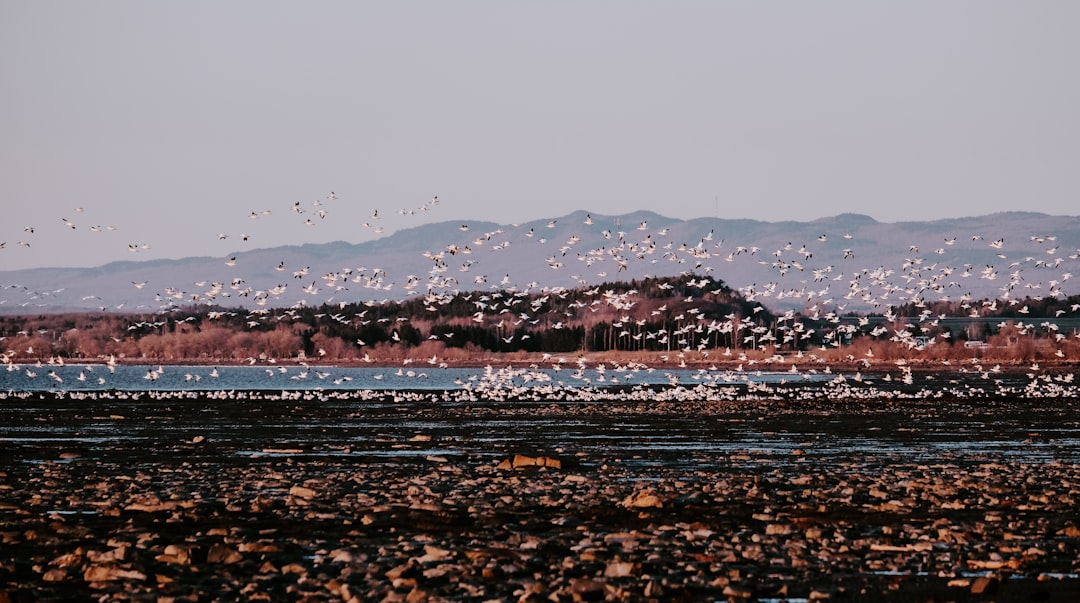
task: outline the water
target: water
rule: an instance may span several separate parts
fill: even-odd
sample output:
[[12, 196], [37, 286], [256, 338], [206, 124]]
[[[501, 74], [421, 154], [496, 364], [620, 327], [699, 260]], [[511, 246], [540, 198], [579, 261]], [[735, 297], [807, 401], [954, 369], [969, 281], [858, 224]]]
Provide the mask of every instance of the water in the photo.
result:
[[[743, 383], [770, 384], [794, 380], [787, 372], [743, 372], [678, 369], [611, 369], [542, 368], [532, 369], [478, 368], [442, 368], [425, 364], [404, 365], [398, 368], [279, 365], [242, 366], [126, 365], [111, 367], [99, 364], [31, 365], [11, 365], [0, 371], [0, 391], [22, 392], [45, 391], [202, 391], [225, 390], [420, 390], [435, 391], [458, 390], [493, 383], [516, 386], [598, 387], [628, 385], [661, 385], [676, 382], [690, 386], [700, 383], [724, 385]], [[829, 375], [810, 376], [810, 381], [825, 381]]]

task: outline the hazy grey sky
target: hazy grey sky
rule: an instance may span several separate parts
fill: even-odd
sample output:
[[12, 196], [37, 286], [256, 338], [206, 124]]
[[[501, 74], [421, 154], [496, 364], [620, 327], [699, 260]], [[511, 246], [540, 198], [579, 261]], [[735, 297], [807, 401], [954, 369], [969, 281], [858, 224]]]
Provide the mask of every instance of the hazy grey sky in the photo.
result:
[[[427, 221], [469, 219], [517, 222], [585, 209], [606, 215], [647, 208], [678, 219], [706, 216], [805, 220], [852, 211], [886, 221], [968, 216], [1015, 209], [1076, 215], [1080, 181], [1080, 1], [832, 2], [39, 2], [0, 2], [0, 166], [4, 219], [0, 228], [0, 269], [50, 265], [95, 265], [111, 260], [222, 254], [252, 246], [373, 238], [373, 230], [360, 225], [377, 209], [385, 232]], [[398, 211], [423, 207], [436, 194], [440, 205], [407, 217]], [[315, 218], [313, 200], [337, 193], [322, 206], [327, 219]], [[300, 216], [289, 211], [298, 200], [308, 211]], [[129, 255], [128, 245], [151, 247]]]

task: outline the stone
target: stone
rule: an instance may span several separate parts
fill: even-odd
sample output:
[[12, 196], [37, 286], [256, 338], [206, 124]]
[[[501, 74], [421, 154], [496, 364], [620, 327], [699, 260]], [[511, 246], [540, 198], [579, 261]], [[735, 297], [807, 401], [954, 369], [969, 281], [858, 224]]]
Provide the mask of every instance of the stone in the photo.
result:
[[606, 595], [607, 587], [605, 583], [597, 580], [589, 579], [573, 579], [570, 585], [570, 591], [574, 601], [596, 601], [603, 600]]
[[789, 524], [767, 524], [765, 532], [766, 535], [788, 535], [792, 533], [792, 526]]
[[536, 466], [537, 462], [537, 458], [519, 454], [515, 454], [512, 461], [512, 467], [516, 469], [516, 468]]
[[42, 580], [46, 582], [57, 582], [65, 580], [68, 575], [67, 570], [62, 568], [54, 568], [45, 572], [42, 577]]
[[546, 456], [542, 456], [537, 458], [537, 465], [557, 469], [561, 469], [562, 464], [560, 460]]
[[612, 561], [607, 564], [603, 577], [612, 578], [625, 577], [637, 575], [640, 571], [636, 564], [630, 562]]
[[353, 562], [353, 555], [348, 550], [342, 549], [337, 549], [331, 552], [330, 557], [331, 562], [347, 564]]
[[417, 559], [418, 562], [425, 563], [435, 562], [444, 560], [452, 556], [451, 551], [431, 545], [424, 545], [425, 554]]
[[243, 555], [233, 548], [223, 544], [213, 544], [207, 553], [207, 562], [212, 563], [231, 564], [239, 562], [243, 559]]
[[289, 491], [289, 495], [306, 500], [313, 500], [316, 496], [316, 492], [309, 488], [302, 486], [292, 486]]
[[182, 565], [189, 565], [191, 561], [190, 549], [187, 547], [171, 544], [166, 546], [163, 553], [154, 557], [158, 562]]
[[632, 494], [626, 497], [622, 502], [622, 506], [630, 509], [649, 508], [662, 508], [662, 502], [658, 496], [650, 490], [644, 490]]
[[100, 565], [86, 567], [83, 578], [87, 582], [104, 582], [121, 580], [144, 581], [147, 575], [134, 570], [126, 570], [112, 566]]
[[996, 592], [998, 587], [999, 582], [997, 578], [984, 576], [974, 579], [971, 585], [970, 592], [975, 595], [992, 594]]
[[122, 545], [106, 552], [88, 551], [87, 558], [94, 563], [104, 563], [118, 561], [122, 561], [125, 559], [128, 547]]
[[730, 585], [725, 586], [722, 592], [723, 595], [734, 601], [749, 601], [753, 596], [753, 591], [748, 588], [729, 584]]

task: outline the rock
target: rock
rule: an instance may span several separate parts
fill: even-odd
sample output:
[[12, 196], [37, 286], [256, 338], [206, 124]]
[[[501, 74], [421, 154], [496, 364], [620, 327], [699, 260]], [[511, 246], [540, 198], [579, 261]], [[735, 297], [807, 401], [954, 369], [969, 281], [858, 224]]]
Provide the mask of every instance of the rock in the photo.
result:
[[611, 578], [626, 577], [636, 575], [640, 573], [640, 569], [634, 563], [628, 562], [612, 561], [607, 564], [604, 574], [604, 577]]
[[512, 467], [516, 469], [516, 468], [536, 466], [537, 462], [537, 458], [519, 454], [515, 454], [512, 461]]
[[662, 503], [659, 497], [649, 489], [631, 494], [622, 501], [622, 505], [628, 509], [645, 508], [662, 508]]
[[240, 553], [258, 553], [281, 552], [281, 546], [276, 544], [261, 542], [254, 542], [250, 543], [240, 543], [237, 548]]
[[155, 557], [156, 560], [163, 563], [168, 563], [180, 565], [189, 565], [191, 562], [191, 553], [188, 547], [171, 544], [166, 546], [163, 553]]
[[451, 551], [431, 545], [424, 545], [425, 554], [417, 559], [418, 562], [425, 563], [435, 562], [444, 560], [452, 556]]
[[126, 546], [119, 546], [111, 550], [101, 553], [94, 551], [88, 551], [87, 556], [90, 561], [94, 563], [104, 563], [118, 561], [124, 561], [128, 547]]
[[997, 591], [999, 583], [998, 579], [994, 577], [979, 577], [972, 582], [970, 592], [975, 595], [992, 594]]
[[315, 498], [316, 492], [309, 488], [302, 486], [292, 486], [289, 491], [289, 495], [306, 500], [311, 500]]
[[231, 564], [239, 562], [243, 559], [243, 555], [233, 548], [223, 544], [214, 544], [207, 553], [207, 562], [212, 563]]
[[766, 535], [788, 535], [792, 533], [792, 526], [789, 524], [767, 524], [765, 532]]
[[559, 459], [555, 459], [550, 457], [542, 456], [537, 459], [537, 466], [543, 466], [548, 467], [556, 469], [561, 469], [562, 464]]
[[178, 509], [181, 505], [175, 501], [168, 501], [164, 502], [138, 502], [127, 505], [123, 510], [130, 511], [139, 511], [151, 513], [166, 511], [173, 511]]
[[46, 582], [57, 582], [65, 580], [68, 575], [66, 569], [60, 568], [54, 568], [45, 572], [42, 577], [42, 580]]
[[336, 563], [342, 563], [347, 564], [353, 562], [353, 555], [348, 550], [342, 549], [336, 549], [330, 553], [330, 561]]
[[86, 568], [83, 578], [87, 582], [103, 582], [119, 580], [145, 581], [146, 575], [138, 571], [121, 569], [113, 566], [95, 565]]
[[305, 567], [297, 563], [292, 563], [281, 567], [279, 570], [281, 574], [292, 574], [303, 575], [307, 573], [307, 571]]
[[548, 467], [557, 469], [561, 469], [562, 464], [561, 460], [545, 456], [535, 457], [519, 454], [515, 454], [513, 458], [509, 460], [505, 460], [496, 467], [502, 469], [530, 467]]
[[745, 587], [735, 586], [730, 584], [725, 586], [722, 592], [723, 595], [728, 597], [732, 601], [749, 601], [753, 596], [753, 591]]
[[597, 601], [605, 598], [607, 588], [605, 583], [597, 580], [589, 579], [575, 579], [571, 581], [570, 591], [574, 601]]
[[62, 555], [53, 559], [49, 564], [60, 568], [69, 567], [81, 563], [82, 559], [82, 555], [77, 552], [73, 552]]
[[396, 566], [385, 572], [385, 577], [392, 581], [411, 575], [415, 573], [415, 565], [411, 562], [410, 562]]

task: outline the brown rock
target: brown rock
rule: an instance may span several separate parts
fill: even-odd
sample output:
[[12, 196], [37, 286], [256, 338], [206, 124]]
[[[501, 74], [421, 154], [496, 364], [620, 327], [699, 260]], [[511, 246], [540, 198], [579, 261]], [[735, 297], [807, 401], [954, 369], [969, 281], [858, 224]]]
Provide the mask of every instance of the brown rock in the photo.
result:
[[749, 601], [753, 596], [753, 591], [745, 587], [736, 586], [730, 585], [725, 586], [722, 592], [723, 595], [729, 598], [729, 601]]
[[294, 574], [303, 575], [307, 573], [307, 570], [302, 565], [295, 563], [284, 565], [280, 570], [280, 573], [285, 574]]
[[537, 459], [537, 465], [542, 466], [549, 467], [557, 469], [561, 469], [561, 461], [550, 457], [542, 456]]
[[96, 551], [88, 551], [87, 556], [90, 561], [96, 563], [104, 563], [118, 561], [124, 561], [128, 547], [122, 545], [104, 553], [100, 553]]
[[790, 524], [767, 524], [765, 532], [766, 535], [787, 535], [792, 533], [792, 528]]
[[418, 562], [423, 563], [435, 562], [444, 560], [452, 556], [452, 553], [448, 550], [431, 545], [424, 545], [425, 554], [417, 559]]
[[636, 564], [629, 562], [610, 561], [607, 565], [604, 573], [604, 577], [611, 578], [626, 577], [636, 575], [640, 572], [640, 568], [636, 566]]
[[42, 580], [46, 582], [56, 582], [65, 580], [67, 577], [67, 570], [62, 568], [55, 568], [47, 571], [42, 575]]
[[301, 486], [294, 486], [290, 488], [289, 493], [292, 496], [308, 500], [315, 498], [316, 492], [309, 488]]
[[997, 578], [984, 576], [975, 579], [972, 583], [970, 592], [977, 595], [986, 594], [991, 594], [996, 592], [999, 582]]
[[67, 567], [81, 563], [82, 559], [82, 555], [77, 552], [73, 552], [62, 555], [52, 560], [49, 564], [62, 568]]
[[214, 544], [209, 550], [207, 554], [207, 563], [213, 563], [232, 564], [240, 561], [244, 558], [237, 550], [223, 544]]
[[281, 548], [279, 545], [271, 543], [261, 542], [254, 542], [250, 543], [242, 543], [237, 546], [240, 553], [259, 553], [280, 552]]
[[632, 494], [622, 501], [622, 505], [627, 508], [631, 509], [640, 508], [658, 508], [662, 507], [662, 503], [659, 497], [650, 490], [644, 490]]
[[512, 463], [513, 468], [536, 466], [537, 462], [536, 458], [523, 455], [519, 454], [515, 454], [513, 458]]
[[410, 562], [408, 563], [402, 564], [388, 570], [384, 575], [392, 581], [403, 577], [414, 572], [415, 566]]
[[353, 559], [352, 554], [348, 550], [342, 549], [336, 549], [330, 553], [330, 561], [337, 563], [351, 563]]
[[119, 580], [125, 580], [142, 581], [146, 579], [145, 574], [134, 570], [126, 570], [111, 566], [96, 565], [87, 567], [84, 573], [84, 580], [87, 582], [103, 582]]
[[186, 547], [170, 544], [165, 547], [163, 554], [158, 555], [154, 558], [160, 562], [181, 565], [189, 565], [191, 561], [190, 549]]
[[574, 601], [589, 601], [604, 600], [606, 593], [606, 584], [600, 581], [591, 579], [576, 579], [571, 582], [570, 589]]

